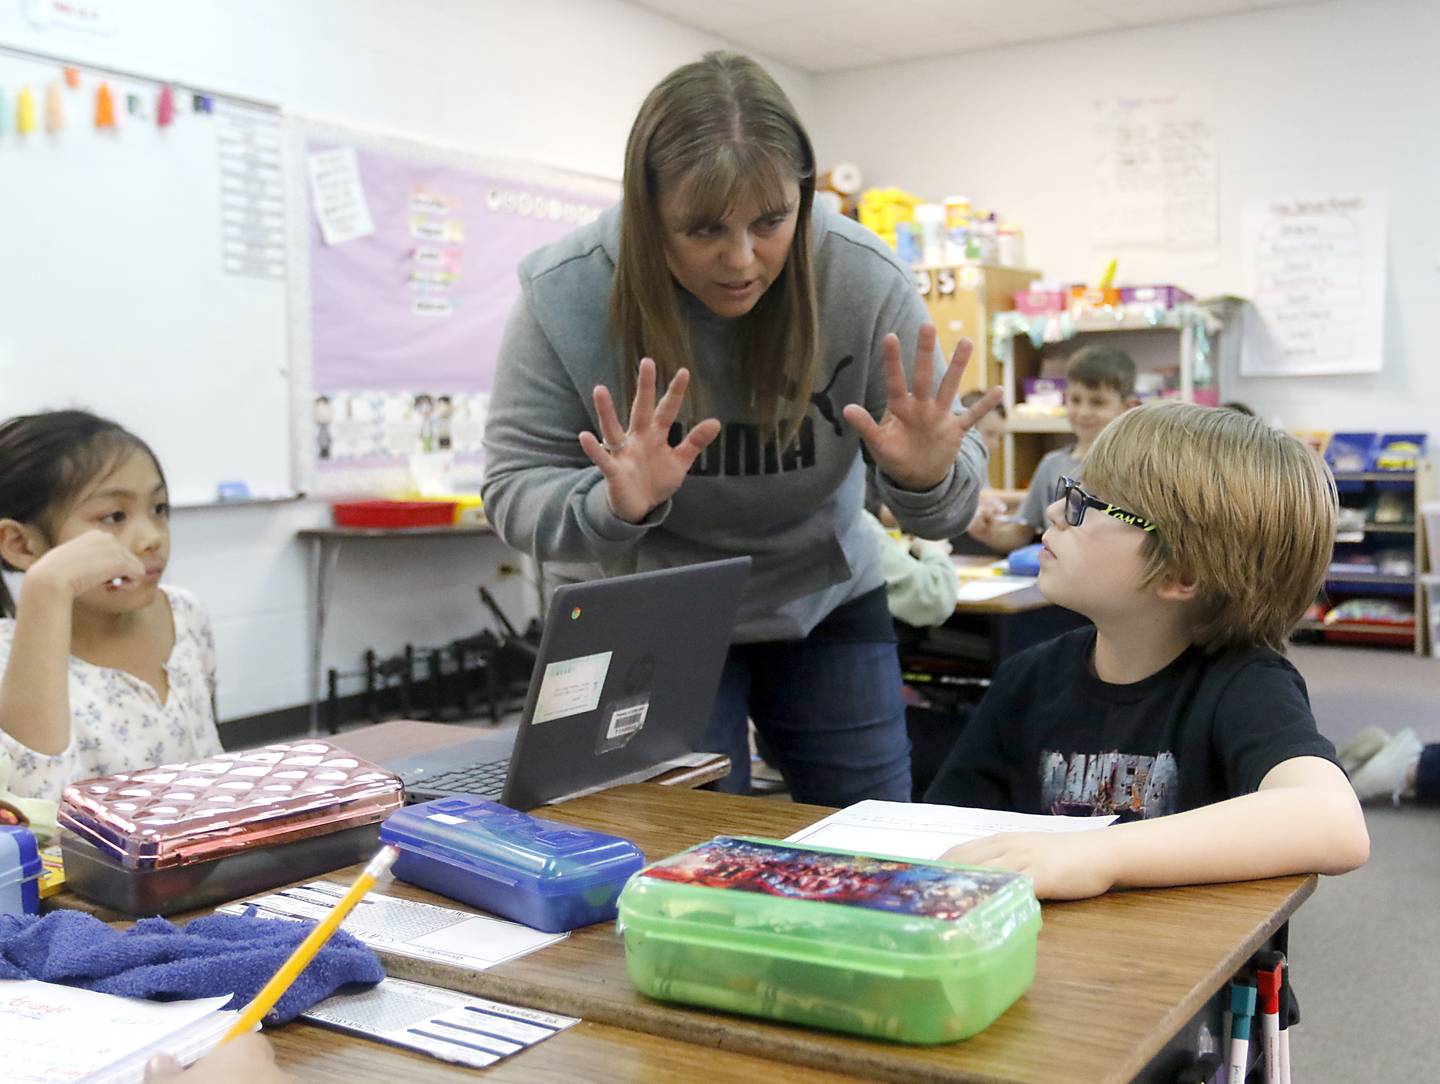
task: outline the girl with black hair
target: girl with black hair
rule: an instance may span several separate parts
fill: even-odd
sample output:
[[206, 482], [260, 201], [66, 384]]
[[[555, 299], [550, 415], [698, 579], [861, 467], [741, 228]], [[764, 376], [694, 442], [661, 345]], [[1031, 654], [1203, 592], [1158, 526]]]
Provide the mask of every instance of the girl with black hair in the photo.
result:
[[159, 583], [170, 555], [169, 503], [164, 476], [151, 448], [119, 425], [83, 411], [66, 410], [13, 418], [0, 425], [0, 569], [24, 574], [18, 603], [0, 579], [0, 761], [10, 761], [9, 789], [19, 797], [55, 800], [70, 781], [145, 766], [197, 758], [221, 751], [213, 709], [215, 654], [209, 618], [191, 593]]

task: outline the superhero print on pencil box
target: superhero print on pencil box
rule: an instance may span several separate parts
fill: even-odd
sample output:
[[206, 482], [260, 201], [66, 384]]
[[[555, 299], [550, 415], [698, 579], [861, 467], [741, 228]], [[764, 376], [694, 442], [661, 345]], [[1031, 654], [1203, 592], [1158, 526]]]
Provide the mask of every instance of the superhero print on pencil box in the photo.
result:
[[1148, 819], [1175, 812], [1178, 768], [1174, 755], [1168, 751], [1152, 756], [1117, 752], [1064, 754], [1048, 749], [1041, 754], [1039, 767], [1042, 807], [1052, 815], [1075, 816], [1097, 816], [1116, 815], [1122, 821]]
[[960, 918], [1014, 878], [1013, 874], [972, 871], [850, 854], [815, 851], [762, 842], [721, 837], [644, 871], [644, 876], [662, 880], [784, 897], [849, 905], [868, 909], [950, 920]]

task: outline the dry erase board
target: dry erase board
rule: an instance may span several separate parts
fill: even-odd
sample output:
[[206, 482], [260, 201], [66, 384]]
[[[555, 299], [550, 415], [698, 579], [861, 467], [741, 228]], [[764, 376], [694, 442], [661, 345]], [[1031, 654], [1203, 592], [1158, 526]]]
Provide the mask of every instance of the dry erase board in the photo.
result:
[[293, 493], [289, 400], [283, 143], [278, 109], [159, 81], [0, 48], [0, 415], [79, 405], [114, 418], [150, 442], [163, 462], [175, 504], [214, 501], [220, 482], [243, 481], [256, 497]]
[[383, 492], [408, 485], [412, 455], [428, 453], [450, 463], [450, 482], [458, 487], [476, 486], [483, 467], [481, 441], [500, 337], [519, 288], [516, 268], [525, 255], [591, 220], [619, 198], [619, 183], [571, 171], [487, 158], [475, 152], [291, 117], [292, 291], [295, 425], [294, 441], [303, 489], [321, 493]]

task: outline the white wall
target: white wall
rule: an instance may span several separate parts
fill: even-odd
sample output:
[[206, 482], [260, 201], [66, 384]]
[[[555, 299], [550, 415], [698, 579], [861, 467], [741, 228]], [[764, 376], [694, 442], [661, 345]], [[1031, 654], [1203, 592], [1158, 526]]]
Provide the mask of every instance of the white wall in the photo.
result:
[[[1391, 244], [1386, 368], [1379, 375], [1233, 382], [1226, 390], [1294, 426], [1440, 430], [1440, 366], [1431, 362], [1430, 332], [1440, 306], [1440, 204], [1429, 192], [1440, 169], [1434, 46], [1440, 39], [1440, 7], [1423, 0], [1339, 1], [816, 77], [770, 65], [811, 126], [822, 161], [856, 160], [872, 184], [896, 184], [936, 199], [958, 190], [1023, 222], [1031, 264], [1062, 278], [1091, 278], [1110, 253], [1091, 249], [1085, 212], [1092, 94], [1201, 87], [1213, 93], [1220, 137], [1222, 247], [1217, 260], [1194, 266], [1167, 254], [1122, 253], [1122, 275], [1132, 280], [1177, 281], [1198, 293], [1238, 292], [1243, 280], [1238, 228], [1245, 197], [1301, 191], [1384, 188], [1390, 194]], [[0, 3], [0, 42], [280, 103], [295, 110], [476, 148], [482, 152], [618, 176], [629, 122], [644, 92], [668, 70], [724, 43], [617, 0], [110, 0], [117, 26], [108, 36], [36, 28], [24, 17], [22, 0]], [[323, 504], [178, 511], [171, 579], [197, 590], [215, 616], [221, 657], [221, 716], [235, 718], [299, 704], [307, 698], [308, 566], [294, 531], [326, 522]], [[508, 556], [497, 541], [357, 543], [342, 556], [325, 663], [351, 668], [365, 645], [393, 651], [404, 642], [439, 643], [486, 624], [473, 587], [487, 581], [514, 616], [529, 614], [532, 592], [518, 579], [497, 582], [496, 566]]]
[[1440, 316], [1440, 125], [1436, 121], [1440, 6], [1429, 0], [1339, 0], [819, 76], [814, 85], [820, 108], [813, 126], [821, 160], [855, 160], [871, 185], [898, 185], [934, 200], [956, 191], [1019, 220], [1026, 232], [1027, 263], [1059, 279], [1092, 282], [1112, 253], [1091, 247], [1089, 217], [1092, 98], [1104, 94], [1208, 90], [1214, 101], [1220, 172], [1221, 252], [1206, 262], [1167, 252], [1120, 252], [1120, 280], [1175, 282], [1200, 295], [1242, 292], [1245, 280], [1240, 231], [1244, 200], [1256, 196], [1380, 189], [1389, 193], [1389, 261], [1385, 364], [1381, 373], [1346, 377], [1227, 380], [1224, 392], [1291, 426], [1336, 429], [1427, 429], [1440, 440], [1440, 365], [1435, 362], [1437, 320]]
[[[643, 96], [665, 73], [723, 42], [616, 0], [102, 0], [115, 17], [113, 33], [103, 36], [57, 28], [39, 29], [25, 17], [23, 0], [0, 1], [0, 43], [278, 103], [300, 112], [474, 148], [484, 153], [619, 177], [628, 127]], [[307, 700], [308, 565], [295, 531], [327, 522], [326, 505], [306, 504], [176, 510], [170, 581], [192, 587], [208, 605], [216, 624], [221, 681], [220, 716], [231, 719], [297, 705]], [[438, 644], [490, 625], [474, 586], [487, 581], [514, 620], [534, 612], [533, 593], [518, 577], [499, 582], [495, 567], [510, 556], [494, 539], [356, 543], [342, 552], [324, 663], [352, 670], [366, 645], [389, 653], [407, 642]], [[813, 111], [809, 79], [774, 63], [768, 65], [804, 114]]]

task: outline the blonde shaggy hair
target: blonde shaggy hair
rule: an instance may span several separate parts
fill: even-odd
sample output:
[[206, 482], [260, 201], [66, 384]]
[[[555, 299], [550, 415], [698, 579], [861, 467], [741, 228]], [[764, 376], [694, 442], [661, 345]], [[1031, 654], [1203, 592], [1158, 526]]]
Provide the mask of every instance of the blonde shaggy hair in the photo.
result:
[[1158, 523], [1143, 545], [1145, 585], [1167, 578], [1195, 585], [1193, 638], [1206, 651], [1265, 645], [1283, 653], [1288, 637], [1322, 586], [1332, 554], [1338, 501], [1334, 480], [1319, 455], [1292, 437], [1238, 412], [1167, 401], [1148, 404], [1126, 412], [1107, 426], [1084, 459], [1085, 488]]

